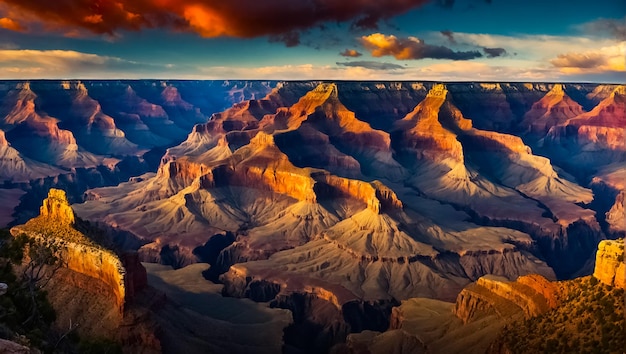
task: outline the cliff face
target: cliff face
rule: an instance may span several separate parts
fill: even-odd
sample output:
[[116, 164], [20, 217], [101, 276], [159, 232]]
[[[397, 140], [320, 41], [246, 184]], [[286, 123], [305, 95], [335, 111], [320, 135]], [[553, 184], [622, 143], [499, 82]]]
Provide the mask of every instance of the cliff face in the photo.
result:
[[568, 119], [576, 117], [584, 112], [581, 105], [570, 98], [565, 92], [562, 84], [556, 84], [542, 99], [534, 104], [529, 112], [525, 116], [522, 125], [531, 133], [543, 135], [553, 126], [565, 123]]
[[59, 247], [59, 256], [63, 261], [66, 268], [73, 271], [101, 281], [114, 296], [116, 306], [121, 314], [124, 310], [125, 304], [135, 292], [146, 285], [145, 270], [135, 259], [129, 256], [126, 260], [126, 268], [122, 259], [112, 252], [96, 244], [74, 228], [75, 220], [74, 212], [69, 205], [64, 191], [51, 189], [41, 208], [40, 215], [23, 225], [12, 228], [11, 233], [15, 236], [23, 233], [43, 242], [50, 242]]
[[620, 233], [626, 234], [626, 190], [621, 190], [615, 199], [615, 202], [609, 211], [607, 212], [606, 217], [607, 222], [610, 226], [610, 230], [616, 233], [622, 232]]
[[454, 312], [465, 324], [485, 315], [490, 312], [496, 313], [498, 317], [503, 318], [525, 317], [529, 318], [546, 312], [550, 309], [559, 305], [559, 291], [557, 286], [539, 275], [520, 276], [514, 283], [505, 279], [489, 276], [482, 277], [476, 282], [463, 289], [457, 298]]
[[605, 284], [619, 288], [626, 289], [626, 265], [624, 262], [624, 239], [620, 239], [613, 241], [601, 241], [598, 247], [596, 258], [596, 262], [593, 276]]

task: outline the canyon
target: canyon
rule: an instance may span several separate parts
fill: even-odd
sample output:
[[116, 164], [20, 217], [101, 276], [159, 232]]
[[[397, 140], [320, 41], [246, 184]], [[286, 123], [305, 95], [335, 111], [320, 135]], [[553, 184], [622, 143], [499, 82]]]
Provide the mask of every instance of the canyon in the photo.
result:
[[160, 353], [161, 347], [154, 331], [155, 325], [146, 315], [151, 307], [163, 301], [163, 296], [148, 289], [146, 269], [142, 266], [136, 254], [130, 253], [117, 253], [104, 247], [93, 240], [93, 236], [88, 236], [92, 231], [83, 221], [76, 218], [64, 192], [56, 189], [51, 189], [40, 209], [40, 215], [30, 220], [26, 224], [13, 227], [10, 231], [15, 238], [23, 235], [50, 249], [59, 260], [58, 267], [51, 265], [43, 270], [50, 279], [46, 287], [48, 298], [57, 314], [54, 326], [61, 331], [74, 323], [78, 334], [87, 338], [105, 338], [120, 342], [126, 351], [140, 350], [144, 353]]
[[[401, 305], [393, 308], [389, 329], [385, 331], [366, 331], [348, 336], [346, 343], [334, 347], [335, 352], [354, 353], [454, 353], [458, 352], [473, 353], [500, 353], [527, 352], [534, 350], [531, 335], [538, 338], [544, 350], [549, 339], [567, 334], [567, 343], [579, 343], [568, 350], [575, 352], [583, 350], [580, 342], [585, 335], [595, 332], [595, 328], [587, 329], [583, 326], [573, 324], [591, 315], [584, 307], [601, 308], [600, 302], [610, 303], [611, 315], [609, 322], [617, 328], [610, 344], [603, 342], [603, 348], [594, 348], [603, 352], [612, 352], [617, 348], [621, 349], [626, 339], [622, 332], [625, 324], [623, 297], [624, 262], [616, 262], [616, 258], [624, 256], [623, 239], [612, 241], [602, 241], [599, 246], [594, 276], [555, 282], [536, 274], [521, 276], [514, 281], [491, 275], [484, 276], [462, 290], [454, 303], [425, 298], [414, 298], [403, 301]], [[575, 314], [580, 319], [569, 319], [565, 314]], [[543, 326], [539, 332], [537, 326]]]
[[[132, 81], [2, 82], [0, 91], [0, 194], [4, 202], [0, 221], [12, 226], [42, 214], [14, 230], [25, 233], [43, 217], [66, 220], [74, 216], [101, 230], [101, 237], [113, 248], [131, 253], [137, 269], [140, 262], [159, 263], [183, 271], [204, 263], [204, 272], [193, 272], [199, 280], [221, 284], [221, 295], [232, 298], [231, 307], [249, 300], [259, 304], [259, 313], [276, 313], [285, 331], [284, 346], [296, 352], [324, 352], [339, 344], [354, 348], [386, 348], [394, 342], [416, 352], [437, 346], [455, 351], [465, 344], [417, 336], [429, 318], [438, 323], [454, 323], [454, 335], [475, 339], [485, 351], [505, 323], [494, 318], [524, 319], [541, 314], [559, 305], [555, 281], [590, 274], [612, 286], [623, 287], [623, 271], [612, 246], [600, 241], [622, 237], [626, 229], [624, 204], [626, 164], [626, 89], [623, 85], [524, 83], [344, 82], [163, 81]], [[116, 307], [123, 313], [127, 290], [119, 261], [102, 254], [96, 270], [72, 260], [68, 269], [102, 281], [113, 293]], [[384, 331], [401, 327], [417, 315], [419, 331]], [[153, 268], [152, 280], [173, 278]], [[73, 204], [71, 210], [56, 207], [56, 199]], [[68, 196], [50, 193], [50, 187], [64, 189]], [[422, 307], [432, 309], [431, 314], [418, 314]], [[293, 318], [280, 317], [288, 309]], [[68, 252], [68, 260], [81, 258]]]

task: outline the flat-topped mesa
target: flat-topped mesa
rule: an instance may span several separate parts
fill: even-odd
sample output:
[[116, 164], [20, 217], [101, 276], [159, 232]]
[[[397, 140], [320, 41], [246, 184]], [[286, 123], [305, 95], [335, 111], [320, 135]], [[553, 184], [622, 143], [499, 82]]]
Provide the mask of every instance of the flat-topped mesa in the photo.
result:
[[[146, 272], [134, 256], [125, 256], [124, 261], [115, 253], [102, 247], [73, 227], [75, 222], [74, 212], [68, 202], [64, 190], [51, 189], [40, 210], [41, 215], [28, 221], [26, 224], [14, 227], [10, 231], [14, 238], [24, 233], [36, 241], [57, 246], [57, 255], [63, 262], [63, 266], [72, 271], [85, 275], [103, 283], [111, 292], [115, 299], [118, 310], [122, 313], [126, 302], [130, 300], [136, 292], [142, 289], [146, 284]], [[91, 291], [88, 283], [79, 282], [74, 285], [86, 291]]]
[[40, 216], [49, 219], [54, 222], [58, 222], [62, 225], [74, 225], [75, 221], [75, 216], [73, 211], [68, 202], [65, 191], [52, 188], [49, 192], [48, 197], [44, 199], [43, 204], [40, 208]]
[[598, 250], [596, 256], [596, 261], [593, 276], [602, 282], [608, 285], [624, 289], [626, 289], [626, 264], [624, 261], [624, 239], [619, 239], [617, 240], [609, 240], [601, 241], [598, 246]]

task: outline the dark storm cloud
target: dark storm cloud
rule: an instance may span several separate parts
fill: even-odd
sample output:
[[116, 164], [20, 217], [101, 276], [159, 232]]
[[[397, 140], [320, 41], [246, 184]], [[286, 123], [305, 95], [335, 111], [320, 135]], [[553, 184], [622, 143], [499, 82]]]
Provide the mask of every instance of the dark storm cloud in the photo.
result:
[[355, 61], [353, 62], [337, 62], [336, 64], [340, 66], [353, 67], [361, 67], [374, 70], [401, 70], [405, 68], [400, 65], [396, 64], [383, 62], [384, 63], [373, 61]]
[[299, 41], [294, 33], [313, 28], [328, 22], [351, 22], [360, 28], [375, 28], [379, 21], [388, 19], [420, 6], [430, 0], [342, 0], [234, 0], [228, 1], [216, 0], [0, 0], [0, 18], [6, 18], [5, 23], [15, 23], [14, 28], [21, 28], [33, 25], [68, 32], [80, 30], [101, 34], [113, 35], [120, 30], [140, 30], [146, 28], [167, 28], [180, 31], [193, 31], [204, 37], [218, 37], [223, 36], [245, 38], [264, 36], [271, 36], [275, 39], [282, 40], [289, 45], [293, 45]]
[[360, 40], [364, 47], [370, 51], [371, 55], [375, 57], [392, 56], [399, 60], [423, 59], [428, 58], [437, 59], [468, 60], [482, 57], [483, 55], [478, 50], [466, 51], [455, 51], [445, 46], [428, 44], [416, 37], [408, 37], [404, 38], [391, 35], [386, 35], [379, 33], [375, 33], [368, 36], [363, 36]]
[[503, 48], [492, 48], [484, 47], [482, 51], [486, 54], [487, 58], [493, 58], [502, 56], [506, 54], [507, 53], [505, 49]]

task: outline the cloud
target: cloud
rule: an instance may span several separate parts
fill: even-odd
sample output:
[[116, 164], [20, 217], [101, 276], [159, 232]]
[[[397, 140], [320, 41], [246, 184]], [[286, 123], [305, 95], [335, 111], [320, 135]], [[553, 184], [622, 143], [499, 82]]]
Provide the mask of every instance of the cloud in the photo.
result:
[[14, 20], [9, 18], [3, 17], [5, 18], [0, 18], [0, 28], [6, 29], [19, 32], [22, 32], [26, 30], [21, 24]]
[[587, 52], [585, 53], [573, 53], [561, 54], [556, 58], [550, 61], [555, 67], [564, 68], [582, 68], [587, 69], [592, 68], [596, 68], [607, 64], [608, 59], [603, 53], [595, 52]]
[[455, 37], [454, 39], [454, 34], [452, 31], [448, 30], [443, 30], [439, 32], [443, 35], [443, 36], [447, 38], [450, 43], [456, 44]]
[[583, 48], [590, 50], [599, 50], [604, 47], [614, 46], [617, 42], [613, 39], [603, 39], [578, 36], [525, 35], [510, 36], [504, 35], [479, 34], [456, 32], [453, 34], [457, 42], [480, 47], [493, 48], [506, 48], [509, 53], [518, 53], [518, 56], [528, 60], [534, 59], [546, 62], [560, 54], [571, 52], [578, 52]]
[[422, 5], [430, 0], [390, 0], [386, 1], [372, 0], [325, 0], [305, 1], [283, 0], [235, 0], [231, 1], [217, 0], [71, 0], [0, 0], [0, 16], [15, 21], [41, 25], [49, 29], [55, 29], [64, 32], [79, 29], [95, 33], [112, 35], [121, 30], [140, 30], [146, 28], [167, 28], [179, 31], [193, 31], [204, 37], [215, 37], [224, 36], [246, 38], [265, 36], [279, 36], [274, 38], [279, 39], [283, 38], [289, 43], [294, 43], [294, 35], [279, 37], [286, 34], [310, 29], [328, 22], [350, 22], [362, 27], [375, 27], [378, 22], [406, 12]]
[[359, 57], [363, 54], [354, 49], [346, 49], [342, 52], [338, 54], [345, 57]]
[[498, 48], [500, 47], [493, 48], [483, 47], [483, 50], [487, 57], [489, 58], [493, 58], [505, 55], [507, 53], [505, 49], [503, 48]]
[[561, 54], [549, 61], [553, 66], [559, 68], [561, 72], [571, 74], [590, 73], [596, 73], [606, 71], [626, 71], [626, 40], [614, 46], [604, 47], [598, 50], [594, 50], [581, 52], [570, 52]]
[[39, 78], [43, 79], [50, 78], [78, 78], [126, 77], [148, 77], [156, 72], [168, 72], [168, 66], [135, 62], [119, 58], [66, 50], [35, 50], [1, 49], [0, 54], [0, 78], [14, 78], [18, 79]]
[[355, 61], [353, 62], [337, 62], [336, 64], [340, 66], [353, 67], [361, 67], [374, 70], [399, 70], [406, 69], [402, 66], [397, 64], [391, 63], [371, 61]]
[[608, 35], [619, 40], [626, 40], [626, 17], [620, 19], [610, 19], [602, 18], [595, 21], [589, 22], [579, 26], [580, 29], [588, 34], [604, 36]]
[[482, 57], [481, 53], [477, 51], [456, 51], [444, 46], [427, 44], [421, 39], [414, 37], [399, 38], [393, 35], [386, 35], [379, 33], [375, 33], [368, 36], [363, 36], [360, 40], [364, 47], [369, 50], [374, 57], [393, 56], [398, 60], [421, 59], [427, 58], [438, 59], [467, 60]]

